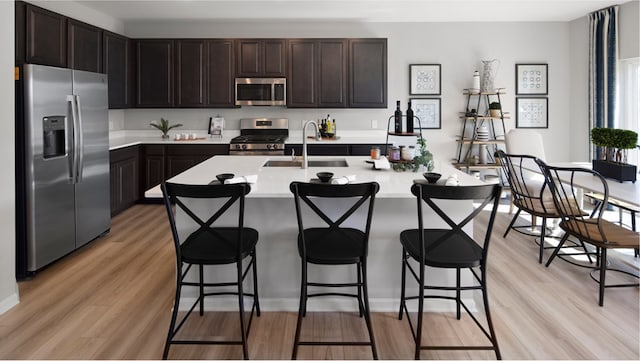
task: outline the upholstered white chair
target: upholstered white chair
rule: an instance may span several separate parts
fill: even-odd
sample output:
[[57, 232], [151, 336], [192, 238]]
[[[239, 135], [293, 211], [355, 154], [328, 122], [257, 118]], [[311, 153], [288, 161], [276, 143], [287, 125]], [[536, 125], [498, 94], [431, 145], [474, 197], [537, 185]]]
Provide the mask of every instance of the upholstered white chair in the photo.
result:
[[[518, 129], [512, 129], [507, 133], [505, 138], [506, 146], [506, 153], [516, 155], [529, 155], [546, 162], [546, 160], [542, 136], [538, 133], [526, 130]], [[526, 176], [531, 179], [531, 184], [538, 184], [541, 188], [544, 181], [544, 176], [529, 172]], [[536, 216], [532, 215], [532, 226], [536, 226]], [[513, 210], [513, 203], [511, 203], [510, 210], [510, 214]], [[548, 196], [551, 200], [551, 195], [549, 192]]]
[[520, 129], [511, 129], [506, 136], [506, 153], [511, 154], [528, 155], [533, 156], [541, 160], [546, 161], [543, 141], [541, 135], [535, 132], [527, 131]]

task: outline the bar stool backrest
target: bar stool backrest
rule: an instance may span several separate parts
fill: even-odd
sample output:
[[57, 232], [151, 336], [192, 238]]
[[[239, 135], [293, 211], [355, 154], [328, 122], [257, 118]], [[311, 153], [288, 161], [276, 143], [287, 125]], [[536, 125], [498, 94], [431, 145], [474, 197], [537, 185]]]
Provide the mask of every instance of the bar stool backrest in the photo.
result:
[[[461, 236], [479, 244], [482, 248], [482, 260], [481, 262], [483, 270], [485, 264], [494, 222], [498, 207], [502, 187], [496, 184], [492, 184], [473, 186], [452, 186], [417, 183], [411, 187], [411, 192], [417, 198], [418, 214], [418, 221], [420, 244], [420, 256], [421, 260], [425, 260], [425, 254], [445, 243], [449, 238]], [[427, 204], [440, 218], [448, 224], [450, 228], [445, 230], [439, 238], [425, 248], [424, 237], [423, 202]], [[475, 200], [481, 202], [479, 206], [474, 208], [465, 218], [457, 222], [451, 219], [447, 213], [435, 202], [435, 200]], [[490, 203], [492, 206], [491, 214], [488, 222], [484, 239], [482, 245], [473, 238], [464, 232], [463, 227], [473, 220]]]
[[[332, 232], [340, 232], [349, 237], [346, 233], [341, 231], [356, 212], [368, 201], [366, 218], [360, 230], [365, 234], [364, 255], [367, 254], [368, 241], [370, 233], [371, 223], [375, 200], [375, 196], [379, 190], [378, 182], [357, 183], [342, 185], [336, 185], [316, 183], [291, 182], [290, 189], [294, 196], [299, 232], [299, 247], [303, 257], [306, 253], [306, 246], [304, 240], [304, 230], [309, 227], [305, 225], [305, 218], [302, 203], [306, 204], [325, 225], [328, 234]], [[339, 216], [329, 216], [320, 203], [323, 203], [322, 199], [346, 199], [351, 197], [354, 202], [347, 206], [343, 206], [344, 202], [331, 202]], [[306, 217], [307, 223], [312, 223], [311, 217]], [[349, 222], [350, 228], [353, 223]]]
[[[250, 191], [250, 185], [245, 183], [235, 184], [220, 184], [200, 185], [182, 184], [163, 182], [161, 187], [173, 237], [178, 265], [181, 264], [180, 244], [190, 237], [194, 237], [204, 232], [210, 233], [212, 237], [222, 237], [213, 226], [216, 221], [238, 201], [239, 207], [237, 218], [237, 225], [232, 225], [239, 228], [238, 239], [225, 241], [236, 245], [236, 259], [240, 261], [243, 239], [242, 232], [244, 224], [244, 205], [245, 197]], [[200, 227], [194, 231], [190, 233], [182, 240], [176, 224], [174, 209], [179, 208]], [[187, 203], [195, 199], [220, 199], [221, 202], [210, 204], [214, 208], [211, 215], [205, 220], [199, 217], [196, 211]]]

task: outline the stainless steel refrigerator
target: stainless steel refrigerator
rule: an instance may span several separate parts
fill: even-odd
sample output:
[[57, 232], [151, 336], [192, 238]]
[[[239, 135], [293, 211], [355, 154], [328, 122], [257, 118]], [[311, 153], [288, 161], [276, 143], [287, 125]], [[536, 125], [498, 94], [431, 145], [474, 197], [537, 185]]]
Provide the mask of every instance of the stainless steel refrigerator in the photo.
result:
[[17, 97], [16, 149], [18, 158], [16, 162], [17, 192], [17, 277], [25, 276], [40, 269], [100, 236], [110, 229], [110, 205], [107, 77], [103, 74], [37, 65], [27, 64], [22, 66], [22, 79], [17, 89], [23, 93]]

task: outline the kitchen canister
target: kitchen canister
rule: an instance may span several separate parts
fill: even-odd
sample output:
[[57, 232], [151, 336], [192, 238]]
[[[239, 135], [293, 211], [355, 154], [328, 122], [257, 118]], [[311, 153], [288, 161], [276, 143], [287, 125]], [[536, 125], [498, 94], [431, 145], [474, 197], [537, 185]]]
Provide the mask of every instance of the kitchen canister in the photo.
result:
[[406, 161], [412, 161], [414, 157], [415, 153], [415, 147], [413, 146], [410, 146], [406, 147], [402, 147], [401, 150], [401, 155], [400, 153], [401, 160]]
[[395, 147], [391, 147], [389, 153], [389, 160], [394, 161], [399, 161], [400, 159], [400, 149], [401, 148], [393, 146]]

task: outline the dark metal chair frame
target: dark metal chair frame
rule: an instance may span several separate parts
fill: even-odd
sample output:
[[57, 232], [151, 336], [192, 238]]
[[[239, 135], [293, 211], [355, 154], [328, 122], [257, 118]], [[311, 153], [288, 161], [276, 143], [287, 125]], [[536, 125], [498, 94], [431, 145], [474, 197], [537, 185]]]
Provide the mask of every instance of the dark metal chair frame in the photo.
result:
[[[530, 182], [525, 173], [534, 173], [530, 170], [527, 170], [526, 165], [535, 167], [537, 158], [530, 155], [522, 155], [508, 154], [501, 150], [497, 150], [497, 155], [500, 160], [503, 173], [506, 177], [511, 188], [512, 202], [518, 209], [506, 229], [503, 238], [507, 236], [510, 230], [513, 229], [523, 234], [530, 235], [539, 236], [539, 247], [538, 262], [542, 264], [544, 249], [556, 249], [552, 246], [545, 246], [545, 237], [554, 237], [547, 234], [547, 220], [550, 218], [561, 218], [551, 199], [545, 201], [544, 197], [545, 191], [549, 192], [546, 182], [542, 182], [542, 186], [534, 192], [532, 191], [534, 187], [529, 186]], [[533, 217], [542, 217], [542, 223], [539, 234], [529, 232], [522, 230], [530, 226], [513, 226], [523, 210], [528, 213]], [[587, 252], [585, 245], [581, 244], [585, 252]]]
[[[401, 231], [400, 239], [403, 246], [402, 257], [402, 274], [400, 308], [398, 318], [401, 320], [405, 312], [415, 343], [415, 359], [420, 359], [420, 350], [493, 350], [499, 360], [501, 356], [489, 309], [486, 281], [486, 263], [492, 230], [498, 207], [502, 187], [498, 185], [464, 186], [457, 187], [415, 183], [410, 190], [417, 200], [418, 218], [418, 228]], [[465, 310], [491, 343], [491, 346], [441, 346], [437, 345], [421, 346], [424, 298], [452, 300], [456, 302], [456, 319], [461, 319], [461, 306]], [[460, 222], [456, 224], [433, 200], [473, 200], [482, 200], [481, 205], [473, 210]], [[462, 229], [466, 225], [474, 219], [489, 203], [493, 207], [488, 222], [483, 244], [480, 245]], [[456, 286], [433, 286], [425, 284], [425, 266], [456, 269]], [[461, 297], [461, 291], [482, 290], [484, 309], [488, 327], [488, 331], [471, 312]], [[423, 202], [427, 204], [437, 215], [449, 225], [450, 229], [425, 229], [423, 222]], [[418, 296], [405, 296], [407, 267], [420, 288]], [[479, 285], [462, 286], [460, 275], [463, 268], [468, 268]], [[418, 299], [418, 311], [416, 328], [413, 324], [405, 301]], [[455, 292], [455, 296], [437, 295], [425, 295], [425, 290], [442, 290]], [[419, 271], [415, 270], [409, 262], [411, 258], [418, 263]], [[438, 253], [446, 256], [439, 259]], [[460, 257], [464, 247], [465, 255]], [[475, 271], [479, 266], [480, 274]]]
[[[591, 267], [590, 277], [599, 284], [599, 305], [603, 306], [605, 288], [634, 287], [639, 287], [639, 283], [611, 284], [607, 285], [605, 282], [606, 270], [620, 272], [639, 279], [638, 274], [608, 267], [607, 250], [617, 248], [638, 248], [640, 244], [640, 234], [603, 219], [604, 212], [607, 208], [609, 193], [607, 182], [599, 173], [589, 169], [574, 167], [556, 167], [548, 165], [538, 159], [538, 164], [544, 174], [553, 194], [555, 204], [562, 218], [560, 226], [566, 233], [545, 265], [549, 266], [569, 237], [573, 236], [596, 247], [596, 267]], [[597, 178], [602, 183], [602, 188], [598, 193], [602, 195], [602, 200], [590, 214], [581, 209], [576, 209], [576, 205], [580, 204], [577, 193], [573, 190], [580, 187], [574, 184], [575, 176], [580, 174], [586, 174]], [[598, 279], [593, 275], [599, 271]]]
[[[244, 196], [250, 192], [250, 184], [216, 185], [189, 185], [164, 182], [161, 187], [173, 237], [176, 257], [176, 292], [170, 325], [163, 353], [163, 360], [168, 357], [169, 348], [171, 344], [224, 345], [242, 345], [243, 359], [248, 359], [247, 339], [249, 334], [254, 313], [260, 316], [258, 292], [255, 245], [247, 247], [245, 243], [250, 236], [253, 243], [257, 242], [258, 233], [255, 229], [244, 227]], [[204, 314], [204, 298], [208, 296], [219, 296], [221, 295], [238, 295], [241, 336], [241, 340], [218, 341], [202, 340], [175, 340], [174, 338], [198, 304], [200, 316]], [[214, 254], [216, 250], [211, 248], [210, 258], [198, 253], [198, 260], [186, 258], [183, 251], [184, 244], [191, 239], [195, 239], [202, 235], [209, 236], [224, 243], [230, 249], [235, 247], [235, 251], [225, 253], [226, 257]], [[205, 283], [203, 271], [205, 265], [218, 265], [236, 263], [237, 277], [236, 282]], [[202, 220], [184, 203], [182, 199], [227, 199], [206, 221]], [[178, 232], [173, 211], [174, 206], [182, 210], [199, 225], [198, 229], [187, 236], [183, 244]], [[200, 295], [176, 327], [182, 286], [198, 287]], [[237, 201], [239, 205], [237, 227], [213, 227], [214, 223]], [[252, 267], [253, 273], [253, 293], [245, 293], [242, 284]], [[245, 322], [244, 301], [245, 296], [253, 297], [254, 301], [248, 323]], [[199, 282], [185, 282], [184, 280], [193, 265], [198, 265]], [[204, 292], [207, 287], [229, 287], [237, 285], [237, 291]], [[248, 264], [243, 270], [243, 259], [250, 257]]]
[[[292, 354], [292, 359], [296, 359], [299, 346], [371, 346], [373, 358], [378, 359], [374, 335], [371, 323], [370, 310], [368, 299], [367, 274], [367, 258], [370, 230], [376, 194], [379, 190], [379, 185], [375, 182], [341, 185], [296, 182], [292, 182], [289, 187], [294, 196], [298, 227], [298, 248], [302, 263], [300, 301], [293, 349]], [[300, 341], [300, 333], [303, 319], [306, 315], [307, 302], [310, 297], [335, 296], [356, 297], [358, 304], [360, 317], [364, 317], [369, 336], [369, 341], [344, 342], [332, 342]], [[338, 265], [355, 264], [357, 268], [357, 283], [330, 283], [308, 282], [307, 263], [322, 265]], [[309, 254], [307, 247], [310, 241], [327, 241], [329, 237], [335, 240], [337, 236], [342, 243], [359, 244], [362, 248], [358, 255], [343, 256], [344, 250], [339, 246], [322, 256]], [[356, 202], [339, 217], [335, 221], [320, 209], [314, 199], [354, 198]], [[368, 199], [368, 208], [364, 230], [341, 227]], [[305, 228], [302, 211], [301, 201], [305, 203], [315, 214], [326, 223], [329, 227], [321, 227]], [[330, 287], [334, 288], [357, 287], [357, 293], [335, 292], [308, 293], [308, 286]]]

